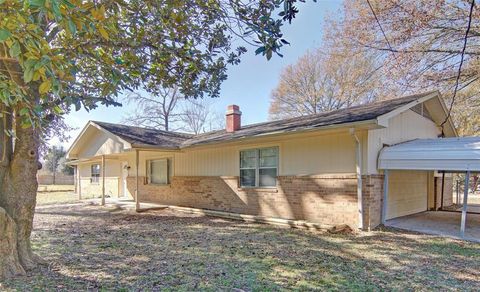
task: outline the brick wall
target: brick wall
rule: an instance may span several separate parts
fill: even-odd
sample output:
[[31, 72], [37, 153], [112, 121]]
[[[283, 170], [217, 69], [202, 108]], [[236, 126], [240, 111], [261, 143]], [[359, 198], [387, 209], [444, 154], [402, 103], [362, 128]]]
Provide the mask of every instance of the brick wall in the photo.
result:
[[366, 176], [362, 176], [363, 192], [363, 206], [364, 210], [363, 214], [364, 226], [365, 229], [371, 229], [381, 224], [381, 218], [383, 198], [383, 189], [384, 175], [368, 175]]
[[[274, 189], [251, 189], [238, 187], [238, 177], [228, 176], [177, 176], [172, 178], [170, 185], [164, 186], [144, 184], [144, 177], [139, 177], [139, 198], [141, 202], [154, 202], [169, 205], [207, 209], [278, 218], [301, 220], [324, 224], [347, 224], [355, 228], [358, 226], [358, 208], [356, 187], [357, 183], [355, 174], [336, 175], [294, 176], [278, 176], [278, 186]], [[364, 212], [366, 227], [374, 227], [380, 223], [383, 176], [379, 175], [364, 176]], [[129, 177], [127, 181], [127, 186], [133, 195], [135, 188], [135, 178]]]

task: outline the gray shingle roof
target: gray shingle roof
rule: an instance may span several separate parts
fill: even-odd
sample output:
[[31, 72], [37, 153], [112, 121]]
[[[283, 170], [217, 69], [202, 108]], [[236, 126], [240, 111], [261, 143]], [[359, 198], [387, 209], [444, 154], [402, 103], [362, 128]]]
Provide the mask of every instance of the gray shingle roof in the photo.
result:
[[344, 124], [371, 120], [392, 111], [413, 101], [431, 94], [432, 92], [424, 93], [357, 106], [310, 115], [288, 119], [260, 123], [243, 126], [240, 130], [230, 133], [225, 130], [219, 130], [197, 135], [193, 135], [175, 132], [168, 132], [159, 130], [136, 127], [100, 122], [95, 123], [130, 143], [137, 145], [146, 145], [155, 146], [161, 148], [179, 148], [210, 143], [221, 142], [262, 135], [281, 132], [291, 132], [309, 130], [327, 126]]
[[131, 144], [137, 145], [154, 146], [163, 147], [161, 148], [177, 149], [181, 143], [192, 137], [192, 135], [183, 133], [165, 131], [154, 129], [123, 125], [96, 121], [91, 121], [94, 123]]

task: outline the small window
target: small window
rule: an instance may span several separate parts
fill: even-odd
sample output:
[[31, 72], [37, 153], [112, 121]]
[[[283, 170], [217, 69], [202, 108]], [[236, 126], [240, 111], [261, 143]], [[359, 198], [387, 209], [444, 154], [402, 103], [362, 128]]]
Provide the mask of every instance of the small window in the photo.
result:
[[148, 161], [147, 165], [148, 181], [149, 184], [165, 184], [163, 185], [169, 184], [169, 159], [160, 159], [156, 160], [152, 160]]
[[91, 183], [99, 183], [100, 173], [100, 164], [95, 164], [91, 165], [91, 180], [90, 178]]
[[240, 187], [275, 187], [278, 171], [278, 147], [271, 147], [269, 148], [265, 148], [245, 150], [240, 152]]

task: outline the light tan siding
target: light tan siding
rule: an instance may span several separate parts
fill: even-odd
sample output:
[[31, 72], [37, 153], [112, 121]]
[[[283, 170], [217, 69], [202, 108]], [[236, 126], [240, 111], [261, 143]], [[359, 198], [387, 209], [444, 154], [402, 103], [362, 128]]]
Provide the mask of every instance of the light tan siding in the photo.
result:
[[[244, 149], [248, 149], [275, 146], [279, 148], [279, 175], [307, 175], [341, 173], [351, 173], [355, 171], [355, 144], [352, 136], [347, 131], [342, 132], [323, 135], [298, 135], [294, 138], [287, 136], [280, 138], [274, 141], [270, 140], [263, 142], [220, 145], [209, 148], [197, 149], [185, 149], [180, 153], [174, 153], [175, 176], [239, 176], [239, 152]], [[360, 138], [366, 140], [366, 135], [359, 133]], [[141, 164], [140, 174], [144, 171]]]
[[125, 145], [115, 136], [104, 132], [97, 129], [93, 129], [91, 133], [88, 133], [88, 139], [88, 144], [84, 145], [81, 150], [78, 154], [78, 158], [89, 158], [105, 154], [119, 153], [123, 151]]
[[181, 153], [175, 153], [175, 175], [178, 176], [232, 176], [238, 174], [239, 160], [237, 154], [239, 150], [237, 146], [228, 145], [230, 146], [221, 146], [205, 149], [191, 150], [187, 149]]
[[[80, 180], [81, 192], [83, 197], [100, 196], [102, 191], [102, 177], [100, 176], [98, 183], [91, 183], [91, 164], [101, 164], [100, 160], [98, 162], [93, 162], [83, 163], [78, 165], [78, 172], [80, 176]], [[105, 190], [106, 196], [113, 197], [118, 197], [121, 185], [121, 162], [114, 160], [107, 160], [105, 163]]]
[[371, 130], [368, 131], [368, 143], [367, 174], [374, 174], [378, 173], [377, 168], [377, 162], [378, 154], [384, 145], [391, 145], [419, 138], [436, 138], [441, 132], [437, 125], [432, 121], [410, 110], [407, 111], [392, 118], [389, 122], [388, 128]]
[[281, 175], [306, 175], [332, 173], [350, 173], [355, 172], [355, 143], [352, 136], [346, 132], [340, 134], [324, 135], [313, 137], [298, 139], [293, 139], [285, 141], [282, 146], [280, 159], [282, 166]]
[[428, 178], [429, 176], [427, 171], [390, 171], [389, 178], [388, 202], [387, 207], [387, 219], [389, 219], [421, 212], [427, 210], [428, 186]]

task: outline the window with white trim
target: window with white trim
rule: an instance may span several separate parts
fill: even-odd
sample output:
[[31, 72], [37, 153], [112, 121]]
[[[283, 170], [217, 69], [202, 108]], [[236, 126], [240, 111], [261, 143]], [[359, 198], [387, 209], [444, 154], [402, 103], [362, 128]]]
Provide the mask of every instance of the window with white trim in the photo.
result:
[[240, 187], [275, 187], [278, 173], [278, 147], [270, 147], [268, 148], [263, 148], [251, 149], [240, 151]]
[[100, 164], [92, 164], [91, 167], [91, 175], [90, 182], [93, 183], [99, 183], [100, 171]]
[[151, 160], [147, 161], [147, 172], [148, 176], [147, 176], [149, 185], [150, 184], [156, 184], [165, 185], [169, 184], [170, 161], [170, 159], [166, 158], [162, 158], [164, 159], [159, 159]]

